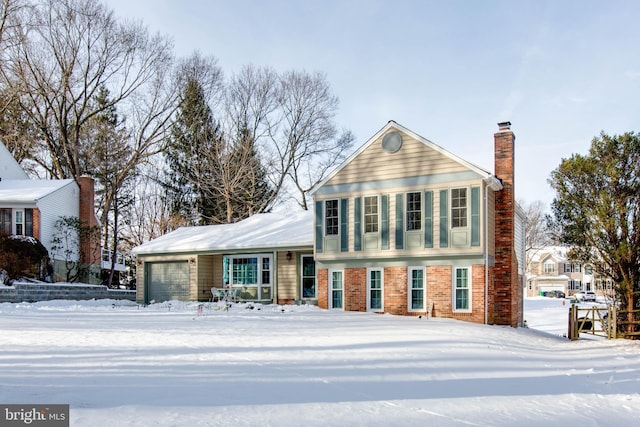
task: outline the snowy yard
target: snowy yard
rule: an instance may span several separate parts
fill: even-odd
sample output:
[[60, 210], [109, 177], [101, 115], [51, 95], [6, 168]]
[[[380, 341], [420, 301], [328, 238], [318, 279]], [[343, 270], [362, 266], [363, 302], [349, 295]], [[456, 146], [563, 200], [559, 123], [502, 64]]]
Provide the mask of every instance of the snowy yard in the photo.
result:
[[236, 304], [229, 312], [206, 307], [198, 314], [197, 304], [176, 303], [138, 307], [132, 303], [109, 301], [68, 302], [56, 301], [31, 304], [0, 304], [0, 403], [70, 403], [71, 426], [512, 426], [549, 426], [640, 425], [640, 342], [588, 339], [572, 342], [565, 339], [568, 306], [556, 299], [534, 298], [525, 300], [525, 317], [530, 329], [479, 325], [451, 320], [328, 311], [308, 306], [264, 306], [252, 310]]

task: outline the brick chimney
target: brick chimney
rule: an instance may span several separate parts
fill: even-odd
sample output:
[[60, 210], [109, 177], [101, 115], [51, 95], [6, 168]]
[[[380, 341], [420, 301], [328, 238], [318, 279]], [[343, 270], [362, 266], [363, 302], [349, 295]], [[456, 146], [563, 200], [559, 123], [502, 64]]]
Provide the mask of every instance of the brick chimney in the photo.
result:
[[515, 248], [515, 214], [514, 169], [514, 150], [515, 136], [511, 129], [511, 122], [498, 122], [499, 130], [494, 134], [495, 154], [495, 176], [502, 181], [503, 190], [496, 192], [495, 207], [495, 259], [493, 292], [491, 292], [489, 301], [493, 300], [493, 304], [489, 304], [489, 323], [508, 325], [515, 327], [522, 322], [519, 302], [522, 298], [522, 289], [518, 281], [518, 269]]
[[[99, 223], [95, 214], [95, 181], [90, 175], [83, 175], [77, 178], [77, 182], [80, 188], [79, 203], [79, 218], [83, 226], [96, 227], [99, 231]], [[100, 264], [100, 231], [96, 233], [92, 233], [93, 238], [81, 242], [81, 254], [80, 262], [88, 264]]]

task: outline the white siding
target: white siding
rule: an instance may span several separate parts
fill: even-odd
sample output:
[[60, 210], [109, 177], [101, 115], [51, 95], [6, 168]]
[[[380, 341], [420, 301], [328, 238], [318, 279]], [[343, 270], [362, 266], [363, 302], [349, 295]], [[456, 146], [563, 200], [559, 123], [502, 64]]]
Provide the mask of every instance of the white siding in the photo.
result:
[[8, 180], [19, 179], [28, 179], [28, 177], [24, 170], [21, 168], [19, 164], [4, 145], [1, 141], [0, 144], [0, 179]]
[[70, 182], [69, 184], [45, 196], [36, 202], [36, 204], [40, 212], [40, 230], [41, 242], [47, 249], [52, 257], [56, 259], [63, 259], [59, 257], [53, 257], [51, 250], [52, 245], [51, 240], [55, 230], [55, 223], [60, 217], [67, 216], [79, 217], [79, 186], [74, 182]]

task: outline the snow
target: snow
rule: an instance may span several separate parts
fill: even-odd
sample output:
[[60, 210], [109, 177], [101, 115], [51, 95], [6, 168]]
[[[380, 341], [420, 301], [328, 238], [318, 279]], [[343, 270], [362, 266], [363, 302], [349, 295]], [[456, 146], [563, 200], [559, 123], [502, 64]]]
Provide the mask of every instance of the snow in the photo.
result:
[[237, 223], [205, 226], [183, 227], [132, 249], [135, 254], [154, 254], [184, 252], [193, 253], [197, 251], [223, 251], [249, 249], [279, 248], [292, 249], [300, 247], [311, 249], [313, 245], [313, 212], [307, 211], [291, 211], [287, 212], [257, 214]]
[[424, 426], [551, 426], [640, 425], [640, 343], [626, 340], [610, 341], [592, 337], [572, 342], [561, 336], [566, 332], [568, 301], [540, 297], [525, 299], [525, 316], [529, 329], [481, 325], [447, 319], [411, 317], [322, 310], [313, 306], [249, 306], [238, 303], [225, 312], [222, 303], [205, 304], [173, 302], [142, 307], [127, 301], [52, 301], [36, 303], [0, 304], [0, 403], [69, 403], [71, 426]]
[[73, 183], [74, 179], [48, 180], [15, 179], [17, 180], [0, 180], [0, 200], [5, 203], [14, 202], [19, 202], [32, 203], [64, 187]]

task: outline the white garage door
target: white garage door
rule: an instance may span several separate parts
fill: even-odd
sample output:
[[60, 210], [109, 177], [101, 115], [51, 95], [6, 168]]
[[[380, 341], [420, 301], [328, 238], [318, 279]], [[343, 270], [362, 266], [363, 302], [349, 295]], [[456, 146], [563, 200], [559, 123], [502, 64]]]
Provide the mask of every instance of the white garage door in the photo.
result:
[[189, 300], [189, 264], [185, 261], [180, 262], [160, 262], [147, 264], [147, 278], [146, 282], [147, 290], [147, 298], [149, 302], [153, 301], [160, 302], [171, 300], [178, 300], [185, 301]]

